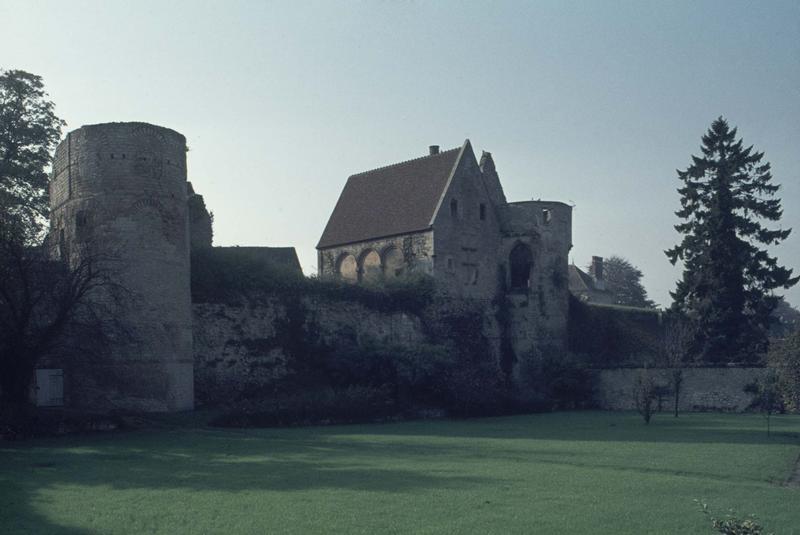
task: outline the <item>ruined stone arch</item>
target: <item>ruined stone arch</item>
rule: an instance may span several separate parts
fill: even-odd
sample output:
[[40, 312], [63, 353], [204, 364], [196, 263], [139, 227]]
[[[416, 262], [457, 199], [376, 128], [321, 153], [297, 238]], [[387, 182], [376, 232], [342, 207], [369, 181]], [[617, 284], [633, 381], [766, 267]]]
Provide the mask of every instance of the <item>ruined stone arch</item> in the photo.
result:
[[373, 249], [366, 249], [360, 256], [358, 264], [358, 271], [360, 275], [360, 280], [365, 281], [374, 281], [380, 279], [382, 272], [381, 264], [382, 265], [380, 253]]
[[354, 283], [358, 281], [358, 265], [354, 256], [349, 253], [341, 253], [336, 262], [336, 272], [340, 278], [348, 282]]
[[522, 242], [517, 242], [511, 250], [509, 256], [509, 285], [511, 290], [527, 290], [531, 284], [531, 273], [533, 266], [533, 255], [530, 245]]
[[382, 257], [382, 263], [384, 276], [388, 278], [394, 278], [403, 274], [406, 268], [404, 255], [401, 249], [393, 245], [390, 245], [383, 250]]

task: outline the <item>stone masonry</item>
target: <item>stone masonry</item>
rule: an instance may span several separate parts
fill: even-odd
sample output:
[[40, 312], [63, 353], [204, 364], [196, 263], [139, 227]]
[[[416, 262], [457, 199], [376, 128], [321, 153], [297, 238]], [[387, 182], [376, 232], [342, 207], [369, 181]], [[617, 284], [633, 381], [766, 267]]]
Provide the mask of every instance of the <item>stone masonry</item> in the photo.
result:
[[[117, 313], [129, 336], [119, 338], [105, 357], [90, 364], [87, 376], [71, 378], [70, 405], [95, 408], [117, 408], [154, 411], [187, 410], [193, 408], [193, 369], [185, 137], [172, 130], [144, 123], [110, 123], [85, 126], [68, 134], [56, 149], [51, 182], [51, 242], [53, 256], [72, 262], [86, 251], [102, 255], [104, 263], [127, 293], [126, 304]], [[79, 368], [67, 364], [65, 368], [75, 370]]]

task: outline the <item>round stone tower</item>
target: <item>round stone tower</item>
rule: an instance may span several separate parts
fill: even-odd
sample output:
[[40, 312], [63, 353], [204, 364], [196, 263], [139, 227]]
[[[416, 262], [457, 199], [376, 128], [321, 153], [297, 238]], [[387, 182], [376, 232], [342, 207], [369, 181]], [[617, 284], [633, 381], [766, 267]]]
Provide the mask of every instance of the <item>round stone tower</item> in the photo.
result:
[[186, 142], [184, 136], [170, 129], [143, 123], [108, 123], [84, 126], [68, 134], [56, 149], [50, 188], [51, 200], [51, 242], [55, 254], [72, 259], [88, 248], [103, 258], [104, 265], [122, 289], [123, 298], [116, 314], [123, 336], [112, 335], [111, 347], [83, 369], [90, 373], [76, 373], [65, 385], [65, 394], [74, 405], [95, 407], [110, 406], [134, 410], [157, 411], [189, 410], [193, 408], [193, 372], [186, 163]]

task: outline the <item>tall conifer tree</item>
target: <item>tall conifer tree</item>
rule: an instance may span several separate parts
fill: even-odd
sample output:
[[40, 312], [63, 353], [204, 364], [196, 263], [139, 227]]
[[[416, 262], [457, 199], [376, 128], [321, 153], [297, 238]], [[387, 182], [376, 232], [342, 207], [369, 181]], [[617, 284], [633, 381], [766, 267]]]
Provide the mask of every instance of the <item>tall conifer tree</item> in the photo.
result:
[[692, 156], [692, 164], [684, 171], [679, 170], [681, 209], [675, 213], [683, 221], [674, 227], [683, 237], [681, 243], [666, 252], [671, 262], [684, 261], [683, 275], [672, 295], [674, 309], [685, 314], [694, 326], [692, 349], [697, 358], [710, 362], [754, 361], [766, 350], [770, 314], [780, 299], [772, 293], [779, 288], [789, 289], [800, 277], [792, 277], [792, 270], [779, 265], [777, 259], [769, 255], [764, 246], [778, 244], [790, 235], [791, 229], [768, 229], [761, 223], [765, 221], [778, 222], [782, 215], [781, 200], [775, 196], [780, 186], [772, 183], [770, 164], [762, 161], [764, 154], [753, 150], [752, 146], [745, 148], [741, 139], [736, 139], [737, 130], [721, 117], [714, 121], [702, 140], [702, 157]]

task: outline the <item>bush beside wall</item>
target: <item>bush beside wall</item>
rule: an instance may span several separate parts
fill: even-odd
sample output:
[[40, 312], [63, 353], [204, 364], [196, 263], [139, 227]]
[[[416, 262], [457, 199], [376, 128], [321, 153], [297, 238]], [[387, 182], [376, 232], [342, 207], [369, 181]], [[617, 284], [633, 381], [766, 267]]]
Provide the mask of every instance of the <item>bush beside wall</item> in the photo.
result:
[[608, 305], [587, 304], [570, 295], [569, 307], [568, 344], [569, 351], [578, 355], [594, 368], [600, 368], [630, 365], [637, 366], [649, 360], [651, 361], [661, 354], [664, 337], [664, 325], [660, 311]]

